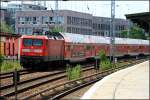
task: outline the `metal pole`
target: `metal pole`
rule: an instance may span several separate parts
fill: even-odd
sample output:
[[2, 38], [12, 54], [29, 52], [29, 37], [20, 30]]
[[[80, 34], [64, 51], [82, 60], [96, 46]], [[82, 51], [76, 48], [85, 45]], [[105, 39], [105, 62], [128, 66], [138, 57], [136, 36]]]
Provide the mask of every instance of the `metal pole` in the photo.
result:
[[[130, 20], [128, 18], [127, 22], [128, 20], [128, 29], [127, 38], [129, 38], [130, 30]], [[129, 10], [128, 8], [128, 12], [129, 14]]]
[[128, 29], [127, 38], [129, 38], [130, 32], [130, 20], [126, 20], [128, 21]]
[[111, 20], [110, 25], [111, 23], [110, 27], [111, 25], [110, 30], [110, 34], [111, 32], [110, 37], [110, 60], [114, 61], [113, 62], [114, 65], [115, 63], [115, 28], [114, 30], [115, 26], [114, 24], [115, 12], [115, 0], [111, 0]]
[[16, 68], [13, 74], [14, 74], [13, 81], [14, 79], [15, 91], [15, 100], [17, 100], [17, 71]]
[[55, 28], [57, 28], [58, 20], [58, 0], [56, 0], [55, 3]]

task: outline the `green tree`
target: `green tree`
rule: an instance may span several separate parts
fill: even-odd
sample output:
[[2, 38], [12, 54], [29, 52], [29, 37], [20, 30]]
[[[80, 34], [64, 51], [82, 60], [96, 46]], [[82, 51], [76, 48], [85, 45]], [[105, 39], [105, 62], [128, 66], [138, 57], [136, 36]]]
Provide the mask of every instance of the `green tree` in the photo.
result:
[[145, 33], [143, 29], [141, 28], [136, 24], [134, 24], [129, 30], [129, 36], [128, 34], [128, 30], [123, 30], [121, 33], [122, 38], [123, 37], [127, 37], [137, 39], [146, 39]]
[[1, 21], [0, 26], [0, 32], [13, 33], [14, 33], [13, 29], [7, 24], [5, 23], [7, 22]]

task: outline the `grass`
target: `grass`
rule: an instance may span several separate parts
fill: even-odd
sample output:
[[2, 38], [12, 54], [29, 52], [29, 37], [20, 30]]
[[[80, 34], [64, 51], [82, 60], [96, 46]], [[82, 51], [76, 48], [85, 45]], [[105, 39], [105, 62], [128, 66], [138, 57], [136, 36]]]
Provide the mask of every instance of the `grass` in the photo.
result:
[[99, 70], [103, 70], [101, 71], [106, 70], [107, 70], [113, 67], [111, 63], [107, 57], [106, 56], [104, 51], [102, 49], [100, 52], [99, 50], [99, 55], [100, 61], [99, 66]]
[[112, 66], [112, 65], [110, 61], [108, 60], [104, 60], [106, 61], [101, 61], [99, 66], [100, 68], [98, 69], [103, 70], [107, 70], [113, 67]]
[[7, 72], [12, 71], [16, 69], [18, 70], [22, 68], [21, 67], [20, 63], [16, 60], [12, 61], [12, 60], [8, 61], [5, 61], [1, 62], [0, 67], [1, 72]]
[[67, 66], [66, 71], [66, 75], [67, 73], [68, 80], [73, 80], [79, 78], [81, 75], [81, 67], [82, 66], [78, 65], [74, 67], [70, 66]]

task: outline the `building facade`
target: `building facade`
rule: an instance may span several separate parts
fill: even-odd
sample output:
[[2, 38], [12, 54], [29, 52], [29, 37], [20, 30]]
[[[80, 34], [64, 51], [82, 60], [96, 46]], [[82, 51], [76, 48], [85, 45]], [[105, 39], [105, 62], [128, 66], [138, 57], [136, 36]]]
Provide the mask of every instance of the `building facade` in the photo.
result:
[[[68, 10], [60, 10], [56, 13], [58, 13], [57, 17], [56, 16], [55, 11], [56, 10], [30, 10], [26, 11], [17, 11], [16, 14], [16, 33], [23, 34], [31, 34], [34, 32], [32, 31], [38, 30], [44, 33], [46, 31], [55, 27], [61, 28], [64, 32], [75, 33], [82, 34], [95, 35], [110, 36], [110, 18], [105, 17], [101, 17], [93, 16], [92, 14], [84, 13]], [[115, 30], [116, 36], [119, 36], [120, 31], [126, 29], [128, 26], [128, 21], [124, 19], [115, 19]], [[56, 18], [58, 18], [57, 19], [58, 23], [56, 23]]]
[[23, 34], [33, 34], [31, 33], [35, 30], [42, 30], [42, 32], [48, 31], [48, 30], [52, 28], [57, 27], [61, 28], [64, 32], [68, 32], [82, 34], [92, 34], [92, 16], [91, 14], [87, 14], [73, 11], [67, 10], [63, 10], [59, 11], [57, 16], [58, 20], [58, 22], [57, 24], [55, 23], [56, 21], [55, 11], [50, 10], [47, 10], [43, 11], [17, 11], [16, 16], [16, 33]]
[[5, 17], [5, 10], [1, 9], [0, 10], [0, 20], [3, 21], [4, 21]]
[[0, 11], [0, 21], [3, 22], [9, 23], [9, 18], [10, 14], [6, 11], [8, 10], [4, 8], [1, 8]]
[[[93, 16], [93, 25], [92, 26], [93, 30], [93, 34], [95, 35], [106, 36], [110, 36], [111, 32], [110, 31], [110, 26], [111, 18], [103, 17], [101, 17]], [[115, 18], [114, 22], [115, 28], [115, 34], [118, 38], [119, 37], [121, 36], [120, 32], [123, 30], [127, 29], [129, 24], [129, 21], [125, 20], [126, 19], [121, 19]]]
[[35, 10], [47, 10], [47, 8], [43, 6], [39, 5], [27, 4], [8, 4], [6, 8], [7, 9], [7, 13], [9, 13], [9, 18], [7, 19], [9, 23], [8, 24], [12, 26], [10, 27], [12, 27], [15, 32], [16, 30], [15, 31], [15, 26], [16, 12], [18, 11], [22, 11]]

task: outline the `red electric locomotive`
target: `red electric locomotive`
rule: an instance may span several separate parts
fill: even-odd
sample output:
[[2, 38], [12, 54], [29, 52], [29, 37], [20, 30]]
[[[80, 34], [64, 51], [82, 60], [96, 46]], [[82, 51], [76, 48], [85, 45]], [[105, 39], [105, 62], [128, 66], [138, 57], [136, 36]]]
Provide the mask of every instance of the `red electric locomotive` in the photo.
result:
[[[97, 57], [100, 50], [104, 50], [107, 56], [109, 56], [109, 50], [110, 38], [108, 37], [96, 36], [86, 35], [67, 33], [54, 33], [46, 32], [46, 34], [45, 35], [41, 35], [35, 36], [34, 35], [30, 36], [23, 35], [21, 38], [20, 55], [20, 60], [21, 64], [25, 67], [30, 67], [30, 65], [37, 64], [43, 64], [41, 63], [47, 64], [53, 62], [75, 62]], [[117, 56], [130, 55], [149, 54], [149, 41], [147, 40], [132, 39], [122, 38], [116, 38], [115, 41], [115, 47], [116, 45], [115, 54]]]
[[59, 35], [60, 36], [54, 36], [57, 34], [51, 34], [49, 35], [37, 36], [31, 35], [33, 36], [29, 36], [23, 35], [21, 38], [20, 55], [20, 63], [25, 67], [30, 67], [30, 65], [37, 64], [48, 63], [54, 61], [61, 61], [65, 58], [63, 57], [64, 49], [64, 41], [63, 37]]

